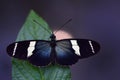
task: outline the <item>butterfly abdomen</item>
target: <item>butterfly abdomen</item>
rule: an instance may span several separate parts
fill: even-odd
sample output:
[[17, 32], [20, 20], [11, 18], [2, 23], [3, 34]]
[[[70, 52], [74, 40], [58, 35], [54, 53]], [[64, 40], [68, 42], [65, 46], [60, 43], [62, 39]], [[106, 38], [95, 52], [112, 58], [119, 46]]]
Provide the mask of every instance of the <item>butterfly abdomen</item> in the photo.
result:
[[54, 34], [53, 36], [52, 34], [50, 38], [51, 38], [50, 44], [51, 48], [50, 59], [51, 57], [51, 64], [53, 64], [53, 66], [56, 62], [56, 50], [55, 52], [56, 42]]

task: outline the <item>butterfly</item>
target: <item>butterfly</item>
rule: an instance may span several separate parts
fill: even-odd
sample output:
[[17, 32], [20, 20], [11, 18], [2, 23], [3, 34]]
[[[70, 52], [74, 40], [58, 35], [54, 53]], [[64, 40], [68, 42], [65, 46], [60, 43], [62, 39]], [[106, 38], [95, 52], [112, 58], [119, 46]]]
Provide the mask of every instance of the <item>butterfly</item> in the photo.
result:
[[30, 40], [15, 42], [11, 44], [7, 47], [7, 52], [9, 56], [20, 59], [29, 61], [32, 64], [38, 66], [44, 66], [52, 64], [57, 64], [64, 65], [68, 66], [74, 64], [80, 59], [89, 57], [95, 55], [100, 50], [100, 46], [98, 42], [88, 39], [68, 39], [56, 40], [56, 37], [53, 33], [50, 37], [51, 40], [50, 41], [44, 40]]

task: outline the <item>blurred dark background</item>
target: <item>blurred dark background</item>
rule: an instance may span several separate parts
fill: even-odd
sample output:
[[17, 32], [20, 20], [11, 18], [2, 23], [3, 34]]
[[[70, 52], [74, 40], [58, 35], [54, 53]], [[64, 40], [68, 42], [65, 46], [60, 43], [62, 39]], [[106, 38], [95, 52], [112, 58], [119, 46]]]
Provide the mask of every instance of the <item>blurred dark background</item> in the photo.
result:
[[20, 29], [24, 23], [27, 16], [30, 10], [33, 9], [41, 16], [45, 19], [52, 29], [54, 29], [63, 24], [67, 19], [72, 18], [73, 18], [72, 22], [68, 24], [64, 28], [64, 30], [68, 31], [70, 33], [75, 37], [80, 38], [85, 38], [92, 39], [99, 42], [101, 45], [101, 51], [95, 56], [86, 59], [80, 60], [79, 61], [79, 62], [72, 66], [71, 67], [72, 76], [72, 80], [120, 80], [120, 36], [119, 38], [120, 30], [120, 1], [118, 0], [1, 0], [0, 3], [0, 76], [1, 80], [11, 80], [11, 60], [9, 56], [7, 55], [6, 50], [6, 46], [10, 43], [15, 41], [18, 33]]

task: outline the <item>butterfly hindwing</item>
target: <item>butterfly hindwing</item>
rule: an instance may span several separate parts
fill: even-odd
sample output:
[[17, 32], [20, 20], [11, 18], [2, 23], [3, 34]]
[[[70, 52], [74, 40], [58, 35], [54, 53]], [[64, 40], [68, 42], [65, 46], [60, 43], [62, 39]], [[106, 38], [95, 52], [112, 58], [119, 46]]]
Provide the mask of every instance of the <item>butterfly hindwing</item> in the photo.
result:
[[51, 59], [50, 54], [51, 56], [51, 49], [49, 41], [45, 41], [44, 40], [40, 41], [37, 41], [36, 43], [35, 50], [32, 52], [35, 53], [28, 58], [28, 59], [30, 62], [31, 63], [38, 66], [45, 66], [49, 64], [50, 64]]
[[38, 66], [44, 66], [49, 64], [50, 62], [50, 56], [51, 48], [49, 44], [49, 41], [39, 40], [34, 40], [36, 41], [27, 40], [29, 41], [24, 41], [16, 42], [11, 44], [7, 47], [7, 51], [9, 55], [15, 58], [26, 60], [27, 60], [31, 63]]
[[56, 60], [58, 64], [65, 65], [71, 65], [77, 62], [79, 58], [75, 53], [74, 49], [72, 47], [70, 40], [60, 40], [56, 42], [56, 50], [55, 48], [56, 52]]
[[78, 60], [79, 59], [88, 57], [94, 55], [99, 51], [100, 47], [98, 43], [94, 41], [86, 39], [63, 39], [65, 40], [60, 40], [56, 42], [57, 46], [56, 47], [56, 51], [57, 55], [56, 53], [56, 59], [57, 63], [64, 65], [71, 65], [77, 62]]

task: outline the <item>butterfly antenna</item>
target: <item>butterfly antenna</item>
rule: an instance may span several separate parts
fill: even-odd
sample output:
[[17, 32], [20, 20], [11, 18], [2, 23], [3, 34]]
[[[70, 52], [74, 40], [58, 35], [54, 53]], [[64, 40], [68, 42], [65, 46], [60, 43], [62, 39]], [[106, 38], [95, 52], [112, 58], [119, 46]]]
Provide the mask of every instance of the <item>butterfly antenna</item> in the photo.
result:
[[43, 27], [41, 28], [43, 28], [50, 33], [52, 33], [42, 25], [35, 20], [33, 20], [33, 21], [41, 26]]
[[70, 19], [57, 29], [54, 33], [55, 34], [60, 30], [67, 24], [71, 21], [72, 21], [72, 18], [70, 18]]

